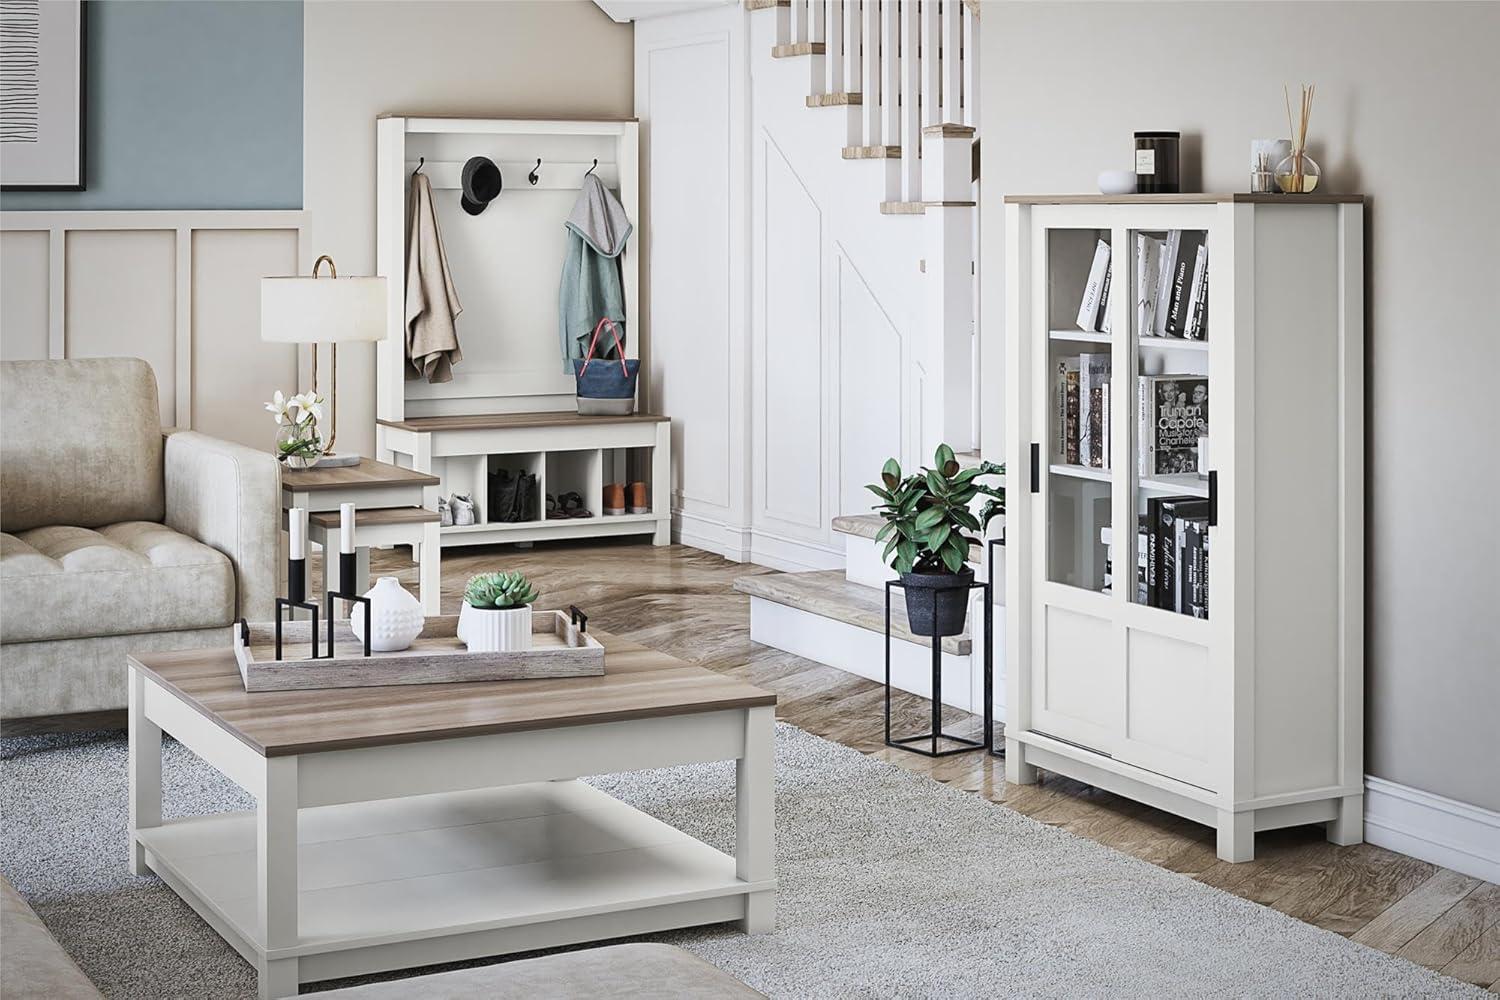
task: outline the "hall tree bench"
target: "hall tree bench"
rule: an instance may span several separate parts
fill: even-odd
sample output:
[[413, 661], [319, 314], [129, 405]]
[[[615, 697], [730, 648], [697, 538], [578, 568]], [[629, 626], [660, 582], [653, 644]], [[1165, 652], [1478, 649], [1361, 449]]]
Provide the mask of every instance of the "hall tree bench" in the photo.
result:
[[[296, 995], [299, 983], [594, 941], [687, 926], [734, 921], [750, 934], [775, 928], [773, 694], [604, 633], [595, 633], [606, 649], [605, 675], [585, 678], [258, 693], [245, 692], [230, 648], [146, 654], [129, 658], [130, 870], [155, 872], [257, 970], [261, 998]], [[731, 857], [578, 780], [581, 776], [723, 760], [736, 760], [736, 837]], [[164, 731], [257, 799], [255, 810], [162, 820], [161, 739]]]

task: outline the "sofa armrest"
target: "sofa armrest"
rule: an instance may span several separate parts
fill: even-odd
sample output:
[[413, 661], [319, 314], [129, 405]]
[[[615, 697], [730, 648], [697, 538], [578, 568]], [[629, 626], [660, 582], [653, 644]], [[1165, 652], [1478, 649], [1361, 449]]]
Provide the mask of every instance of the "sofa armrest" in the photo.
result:
[[280, 465], [271, 454], [190, 431], [169, 431], [165, 437], [165, 518], [167, 525], [226, 554], [235, 568], [238, 614], [253, 620], [271, 620], [279, 576], [281, 488]]

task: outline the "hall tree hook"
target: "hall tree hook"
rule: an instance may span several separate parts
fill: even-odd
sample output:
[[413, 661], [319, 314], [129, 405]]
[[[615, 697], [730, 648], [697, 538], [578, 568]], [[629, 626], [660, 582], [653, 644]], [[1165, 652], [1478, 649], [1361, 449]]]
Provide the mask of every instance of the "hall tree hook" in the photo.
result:
[[542, 163], [542, 158], [537, 159], [536, 167], [529, 173], [527, 178], [529, 183], [534, 186], [538, 183], [539, 178], [538, 171]]
[[419, 157], [419, 163], [412, 173], [413, 178], [419, 173], [421, 172], [425, 163], [425, 157]]
[[586, 177], [592, 174], [597, 167], [599, 162], [597, 158], [594, 158], [592, 166], [586, 171], [585, 176]]

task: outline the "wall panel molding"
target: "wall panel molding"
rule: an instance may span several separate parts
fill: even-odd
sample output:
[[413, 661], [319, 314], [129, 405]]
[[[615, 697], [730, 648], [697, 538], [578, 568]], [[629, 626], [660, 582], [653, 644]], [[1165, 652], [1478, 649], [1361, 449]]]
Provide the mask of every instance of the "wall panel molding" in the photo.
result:
[[[157, 374], [163, 425], [192, 427], [255, 446], [268, 446], [270, 430], [249, 398], [297, 387], [300, 361], [294, 348], [259, 342], [259, 277], [271, 274], [300, 273], [309, 260], [304, 211], [1, 211], [0, 236], [8, 275], [16, 266], [24, 279], [7, 285], [4, 317], [7, 329], [0, 351], [5, 359], [125, 355], [146, 358]], [[211, 274], [201, 270], [194, 253], [195, 242], [206, 232], [224, 248]], [[241, 387], [229, 395], [216, 386], [195, 392], [195, 372], [207, 367], [224, 373], [222, 383]], [[45, 245], [46, 266], [39, 259]]]

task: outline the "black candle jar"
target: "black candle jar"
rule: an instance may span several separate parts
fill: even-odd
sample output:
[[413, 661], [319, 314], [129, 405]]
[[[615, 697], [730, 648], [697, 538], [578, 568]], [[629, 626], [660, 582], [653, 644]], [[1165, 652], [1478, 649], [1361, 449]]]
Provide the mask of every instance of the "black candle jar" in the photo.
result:
[[1135, 168], [1138, 193], [1180, 193], [1179, 155], [1180, 133], [1175, 131], [1139, 131], [1134, 133], [1135, 143]]

